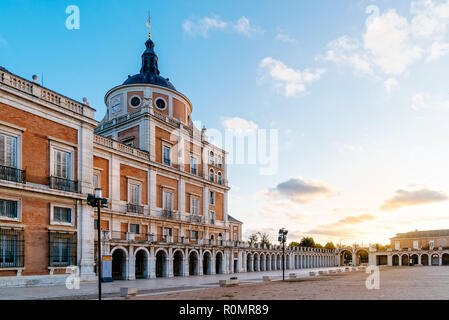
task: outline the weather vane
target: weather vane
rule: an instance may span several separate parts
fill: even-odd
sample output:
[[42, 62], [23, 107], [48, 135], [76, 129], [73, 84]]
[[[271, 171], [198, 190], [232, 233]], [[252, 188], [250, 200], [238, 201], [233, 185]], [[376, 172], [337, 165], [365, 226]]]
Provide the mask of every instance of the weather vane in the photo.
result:
[[149, 39], [151, 39], [151, 23], [150, 25], [151, 20], [150, 11], [148, 14], [148, 22], [146, 24], [147, 28], [148, 26], [149, 32]]

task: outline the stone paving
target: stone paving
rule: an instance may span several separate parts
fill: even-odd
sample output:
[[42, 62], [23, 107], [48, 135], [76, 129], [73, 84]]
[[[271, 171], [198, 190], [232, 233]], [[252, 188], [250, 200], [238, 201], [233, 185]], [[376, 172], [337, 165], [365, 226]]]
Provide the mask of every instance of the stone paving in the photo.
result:
[[[137, 287], [140, 294], [151, 294], [163, 292], [183, 291], [188, 290], [218, 287], [218, 281], [237, 276], [242, 283], [253, 283], [262, 282], [262, 276], [272, 276], [274, 281], [282, 279], [282, 271], [265, 271], [261, 272], [254, 272], [234, 274], [197, 276], [166, 278], [148, 279], [140, 279], [133, 281], [116, 281], [109, 283], [103, 283], [102, 291], [106, 299], [120, 296], [120, 287]], [[91, 282], [89, 283], [80, 283], [80, 290], [69, 290], [64, 286], [49, 286], [21, 288], [0, 288], [0, 300], [12, 299], [96, 299], [98, 290], [97, 282]], [[290, 273], [296, 273], [298, 277], [304, 277], [309, 276], [309, 271], [336, 269], [334, 268], [288, 270], [284, 271], [287, 278]]]

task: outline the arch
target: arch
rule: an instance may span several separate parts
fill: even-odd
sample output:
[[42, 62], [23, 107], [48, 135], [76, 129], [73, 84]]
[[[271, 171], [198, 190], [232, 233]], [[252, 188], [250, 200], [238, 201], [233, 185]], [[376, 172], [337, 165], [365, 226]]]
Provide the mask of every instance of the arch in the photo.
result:
[[444, 253], [442, 256], [442, 265], [444, 266], [448, 266], [449, 264], [449, 255], [448, 253]]
[[197, 251], [195, 250], [191, 250], [189, 254], [189, 275], [193, 276], [194, 275], [199, 275], [199, 255]]
[[405, 254], [401, 256], [401, 260], [402, 266], [406, 266], [409, 265], [409, 256], [406, 254]]
[[266, 264], [265, 269], [266, 271], [270, 271], [271, 269], [271, 256], [268, 252], [266, 255]]
[[212, 263], [210, 250], [209, 252], [208, 250], [203, 252], [203, 275], [208, 275], [212, 274]]
[[148, 279], [149, 277], [149, 260], [150, 254], [148, 250], [146, 248], [140, 247], [135, 252], [135, 275], [136, 279]]
[[424, 252], [421, 256], [421, 264], [425, 266], [429, 266], [429, 255], [425, 253]]
[[393, 267], [394, 266], [399, 266], [399, 260], [400, 260], [398, 255], [393, 255], [392, 260]]
[[215, 174], [213, 169], [211, 168], [209, 171], [209, 180], [212, 182], [214, 182]]
[[184, 272], [184, 262], [185, 260], [183, 251], [178, 249], [179, 250], [174, 251], [173, 256], [173, 274], [175, 277], [182, 276], [183, 276]]
[[111, 252], [112, 258], [112, 276], [113, 280], [126, 280], [127, 278], [128, 254], [125, 248], [124, 248], [120, 246], [118, 247], [114, 247]]
[[434, 266], [439, 266], [440, 262], [439, 259], [440, 261], [440, 255], [437, 253], [435, 252], [431, 254], [431, 265]]
[[264, 253], [263, 253], [261, 254], [260, 255], [260, 268], [259, 266], [260, 271], [265, 271], [266, 263], [266, 258]]
[[215, 265], [216, 271], [215, 269], [216, 274], [222, 274], [224, 273], [224, 269], [223, 262], [224, 261], [223, 257], [223, 253], [220, 251], [218, 251], [215, 256]]
[[251, 272], [253, 271], [252, 266], [252, 255], [251, 253], [247, 253], [247, 272]]
[[164, 249], [158, 249], [156, 252], [156, 277], [168, 277], [168, 255], [166, 250]]
[[281, 256], [279, 253], [277, 256], [277, 270], [281, 270], [282, 269], [282, 265]]
[[276, 270], [276, 265], [277, 267], [276, 260], [276, 256], [277, 255], [273, 254], [271, 256], [271, 270]]
[[410, 257], [410, 263], [411, 261], [413, 265], [417, 265], [419, 262], [419, 258], [418, 254], [412, 254]]
[[347, 249], [343, 249], [340, 253], [340, 265], [343, 266], [351, 265], [353, 264], [352, 257], [352, 253], [351, 251]]
[[222, 176], [221, 172], [218, 172], [217, 176], [217, 180], [218, 184], [220, 184], [221, 186], [222, 182]]
[[290, 254], [286, 254], [285, 257], [285, 269], [287, 270], [291, 269], [291, 256]]
[[253, 268], [255, 272], [261, 271], [260, 270], [260, 257], [258, 253], [254, 253], [254, 268]]
[[369, 260], [369, 254], [367, 250], [363, 249], [359, 249], [356, 253], [356, 265], [367, 265]]

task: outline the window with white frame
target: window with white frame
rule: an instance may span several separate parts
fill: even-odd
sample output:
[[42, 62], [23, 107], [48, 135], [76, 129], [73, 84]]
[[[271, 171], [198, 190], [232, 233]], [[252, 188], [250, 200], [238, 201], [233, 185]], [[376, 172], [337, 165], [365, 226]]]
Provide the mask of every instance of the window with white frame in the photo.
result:
[[140, 234], [140, 225], [138, 224], [130, 224], [130, 233], [139, 234]]
[[395, 250], [399, 250], [400, 248], [400, 243], [401, 242], [397, 241], [395, 243]]
[[101, 188], [100, 177], [100, 173], [95, 172], [93, 175], [93, 186], [94, 190], [96, 188]]
[[73, 175], [72, 170], [73, 170], [72, 165], [72, 156], [71, 152], [69, 152], [57, 149], [53, 149], [53, 176], [63, 179], [68, 179], [68, 180], [72, 179]]
[[209, 159], [210, 161], [210, 165], [214, 165], [215, 163], [214, 158], [214, 154], [211, 150]]
[[0, 228], [0, 268], [8, 268], [23, 267], [24, 263], [24, 234], [23, 230], [17, 230], [6, 228]]
[[70, 234], [54, 232], [50, 232], [49, 237], [49, 254], [50, 266], [65, 266], [72, 265], [76, 264], [76, 234]]
[[173, 192], [165, 191], [163, 191], [163, 210], [172, 211], [173, 211]]
[[215, 223], [216, 219], [216, 215], [214, 211], [210, 211], [210, 222], [213, 226]]
[[128, 201], [130, 204], [139, 205], [141, 204], [141, 185], [137, 183], [133, 182], [129, 182], [128, 184], [129, 192], [129, 201]]
[[413, 243], [413, 249], [418, 249], [418, 242], [419, 244], [418, 240], [414, 240]]
[[222, 168], [222, 156], [219, 155], [217, 158], [217, 164], [218, 168]]
[[171, 237], [173, 234], [173, 230], [172, 228], [168, 228], [164, 227], [163, 232], [164, 236], [169, 237]]
[[197, 158], [193, 157], [190, 157], [190, 173], [196, 175], [198, 174], [198, 162]]
[[209, 178], [211, 182], [214, 182], [214, 170], [212, 169], [210, 169]]
[[191, 200], [191, 214], [194, 215], [199, 215], [199, 199], [195, 197], [192, 197]]
[[52, 223], [58, 223], [74, 225], [74, 214], [73, 209], [74, 208], [70, 207], [59, 206], [56, 205], [52, 207]]
[[191, 230], [191, 238], [194, 239], [198, 239], [199, 237], [199, 232], [195, 230]]
[[163, 163], [166, 165], [171, 165], [171, 148], [167, 146], [163, 146]]
[[19, 215], [20, 207], [19, 202], [18, 200], [0, 199], [0, 218], [15, 219], [15, 220], [20, 218]]
[[17, 137], [15, 137], [3, 134], [0, 133], [0, 165], [10, 167], [16, 168], [17, 166]]
[[221, 172], [218, 172], [217, 176], [217, 180], [218, 184], [220, 184], [221, 186], [222, 182], [222, 176]]
[[429, 247], [430, 249], [434, 249], [435, 245], [434, 240], [430, 240], [429, 243]]
[[214, 191], [210, 191], [210, 205], [215, 205], [215, 193]]

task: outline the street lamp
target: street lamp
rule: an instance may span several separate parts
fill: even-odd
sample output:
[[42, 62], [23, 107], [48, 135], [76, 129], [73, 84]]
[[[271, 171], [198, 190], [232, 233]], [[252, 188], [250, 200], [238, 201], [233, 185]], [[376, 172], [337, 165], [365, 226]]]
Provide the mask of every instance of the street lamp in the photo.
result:
[[107, 199], [102, 197], [102, 188], [94, 188], [94, 194], [88, 194], [87, 202], [90, 206], [98, 208], [97, 229], [98, 235], [97, 246], [98, 246], [97, 250], [98, 256], [97, 268], [98, 282], [98, 295], [99, 295], [98, 299], [101, 300], [101, 279], [102, 275], [101, 246], [101, 217], [100, 208], [107, 205]]
[[288, 231], [284, 228], [283, 228], [279, 230], [279, 235], [278, 240], [283, 246], [283, 255], [282, 264], [283, 276], [283, 280], [285, 280], [285, 245], [287, 238]]

